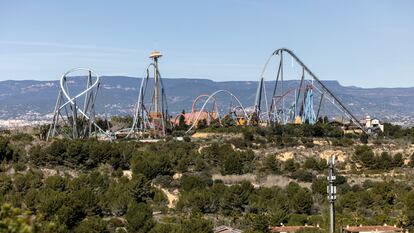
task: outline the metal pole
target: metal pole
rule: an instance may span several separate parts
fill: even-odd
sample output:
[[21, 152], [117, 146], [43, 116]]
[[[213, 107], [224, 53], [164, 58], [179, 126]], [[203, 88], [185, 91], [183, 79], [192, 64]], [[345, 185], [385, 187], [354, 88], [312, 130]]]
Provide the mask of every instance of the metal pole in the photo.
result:
[[336, 182], [335, 170], [334, 165], [335, 167], [335, 155], [332, 155], [329, 161], [328, 180], [327, 192], [328, 194], [328, 200], [330, 205], [329, 228], [329, 233], [334, 233], [335, 231], [335, 208], [334, 210], [335, 204], [334, 206], [336, 199], [336, 191], [335, 180]]
[[78, 138], [77, 127], [77, 110], [76, 99], [74, 99], [73, 107], [72, 112], [73, 113], [72, 116], [73, 119], [72, 120], [73, 125], [72, 130], [73, 139], [77, 139]]
[[158, 116], [158, 101], [159, 97], [158, 90], [158, 58], [156, 57], [154, 57], [154, 90], [154, 111], [156, 115], [157, 118]]
[[283, 68], [283, 53], [282, 51], [280, 55], [281, 63], [281, 93], [282, 109], [282, 124], [283, 124], [287, 123], [285, 121], [285, 110], [284, 93], [284, 85]]
[[55, 107], [53, 119], [52, 124], [50, 126], [46, 139], [47, 142], [50, 137], [54, 137], [56, 129], [57, 123], [58, 125], [59, 113], [59, 107], [61, 103], [62, 95], [61, 91], [59, 91], [59, 93], [57, 101]]

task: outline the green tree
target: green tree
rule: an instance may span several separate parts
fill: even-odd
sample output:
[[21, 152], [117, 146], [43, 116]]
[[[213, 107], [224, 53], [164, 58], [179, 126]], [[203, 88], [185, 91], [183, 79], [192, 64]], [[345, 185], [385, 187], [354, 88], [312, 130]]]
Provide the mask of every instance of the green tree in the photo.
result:
[[185, 121], [185, 115], [186, 113], [184, 109], [183, 108], [181, 115], [179, 116], [178, 129], [181, 130], [186, 130], [188, 127]]
[[198, 216], [195, 216], [190, 218], [182, 220], [181, 231], [183, 233], [212, 233], [213, 231], [213, 227], [212, 223], [208, 220]]
[[74, 233], [107, 233], [111, 232], [107, 229], [107, 223], [99, 217], [95, 216], [91, 217], [89, 217], [84, 220], [81, 222], [79, 224], [75, 229]]
[[242, 182], [242, 184], [238, 185], [234, 185], [228, 188], [224, 193], [222, 197], [221, 206], [221, 210], [226, 214], [231, 214], [232, 212], [239, 213], [243, 212], [245, 209], [248, 203], [250, 194], [254, 191], [254, 188], [251, 183], [247, 182]]
[[292, 205], [294, 209], [297, 213], [303, 213], [310, 214], [311, 209], [313, 204], [312, 196], [309, 190], [302, 188], [296, 193], [292, 196]]
[[366, 144], [368, 143], [368, 135], [364, 133], [362, 135], [361, 133], [360, 139], [361, 143]]
[[304, 163], [303, 166], [306, 169], [319, 170], [319, 164], [317, 160], [315, 158], [311, 157], [309, 158], [307, 158]]
[[69, 195], [69, 198], [71, 198], [72, 206], [76, 207], [77, 211], [81, 211], [85, 216], [99, 215], [101, 212], [101, 207], [99, 202], [100, 198], [93, 190], [88, 187], [84, 187], [79, 190], [77, 190]]
[[44, 181], [44, 185], [47, 189], [48, 188], [58, 191], [64, 191], [66, 188], [67, 184], [67, 180], [61, 176], [59, 175], [48, 176]]
[[249, 226], [249, 230], [255, 232], [270, 232], [268, 218], [268, 216], [264, 214], [248, 214], [246, 217]]
[[284, 170], [289, 172], [293, 172], [298, 168], [298, 164], [293, 161], [295, 160], [291, 159], [287, 159], [284, 163], [283, 166]]
[[241, 158], [235, 153], [231, 153], [233, 154], [228, 154], [224, 155], [223, 159], [221, 163], [221, 174], [225, 175], [234, 174], [243, 174], [243, 162]]
[[203, 129], [207, 127], [208, 126], [207, 121], [206, 119], [202, 119], [198, 120], [197, 124], [197, 128], [199, 129]]
[[0, 232], [4, 232], [4, 233], [8, 232], [13, 233], [11, 232], [22, 233], [31, 233], [33, 232], [33, 228], [28, 223], [30, 218], [31, 217], [26, 214], [22, 214], [20, 209], [14, 208], [11, 205], [5, 204], [1, 206], [0, 213]]
[[307, 222], [307, 215], [305, 214], [292, 214], [289, 216], [288, 225], [297, 226], [302, 226], [306, 224]]
[[206, 177], [198, 176], [187, 175], [183, 175], [181, 179], [181, 187], [184, 191], [188, 192], [196, 188], [204, 188], [212, 185], [212, 181], [210, 176]]
[[368, 168], [374, 168], [376, 164], [376, 159], [374, 153], [371, 149], [371, 148], [365, 145], [361, 146], [357, 146], [355, 149], [354, 159], [359, 162], [363, 165]]
[[388, 152], [383, 151], [380, 156], [377, 158], [375, 162], [377, 164], [370, 166], [374, 168], [387, 170], [391, 168], [392, 168], [393, 164], [393, 159], [388, 153]]
[[263, 162], [264, 168], [269, 171], [273, 174], [276, 174], [280, 172], [280, 165], [278, 161], [275, 157], [274, 155], [268, 155]]
[[140, 152], [133, 157], [131, 161], [131, 166], [133, 174], [142, 174], [149, 179], [153, 179], [158, 175], [171, 175], [173, 171], [168, 154], [148, 151]]
[[393, 167], [400, 167], [404, 165], [404, 161], [403, 156], [401, 153], [398, 153], [394, 155], [392, 163]]
[[12, 147], [10, 143], [10, 139], [5, 137], [0, 136], [0, 161], [6, 160], [7, 161], [12, 160], [13, 158], [13, 151]]
[[160, 223], [156, 224], [154, 228], [151, 229], [150, 233], [181, 233], [181, 226], [178, 224], [174, 223], [170, 224], [169, 224]]
[[410, 225], [414, 225], [414, 190], [411, 190], [407, 195], [404, 202], [405, 202], [405, 212], [408, 218], [409, 222]]
[[313, 192], [314, 193], [322, 195], [320, 196], [325, 196], [327, 192], [327, 188], [328, 182], [325, 176], [320, 178], [316, 179], [312, 182], [311, 188]]
[[128, 206], [128, 205], [133, 199], [128, 190], [129, 190], [129, 182], [127, 178], [123, 177], [118, 182], [114, 181], [111, 184], [108, 188], [105, 194], [105, 199], [104, 203], [106, 203], [106, 208], [115, 216], [121, 216], [125, 214], [127, 210]]
[[145, 178], [142, 174], [136, 174], [138, 175], [134, 175], [132, 180], [131, 181], [128, 185], [128, 189], [129, 193], [133, 199], [137, 202], [143, 202], [149, 198], [153, 198], [154, 194], [153, 190], [152, 190], [150, 181]]
[[127, 228], [129, 232], [141, 233], [145, 233], [150, 231], [153, 227], [155, 223], [154, 222], [152, 218], [152, 211], [148, 204], [144, 203], [140, 202], [142, 203], [131, 202], [125, 215], [125, 218], [127, 222]]
[[58, 222], [64, 225], [69, 229], [73, 229], [85, 216], [82, 210], [72, 203], [67, 202], [61, 207], [59, 209], [56, 213], [57, 218]]

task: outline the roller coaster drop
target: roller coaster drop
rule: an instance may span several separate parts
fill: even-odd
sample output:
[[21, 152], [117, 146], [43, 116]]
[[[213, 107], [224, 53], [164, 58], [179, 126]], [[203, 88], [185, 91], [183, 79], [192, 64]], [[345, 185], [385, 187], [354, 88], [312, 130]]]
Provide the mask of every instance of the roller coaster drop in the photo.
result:
[[[276, 123], [282, 124], [291, 123], [299, 123], [306, 122], [311, 124], [315, 123], [320, 115], [324, 100], [328, 101], [357, 127], [365, 132], [364, 127], [360, 124], [358, 120], [349, 110], [316, 76], [292, 51], [283, 48], [274, 51], [265, 64], [261, 76], [257, 90], [254, 108], [254, 115], [256, 115], [259, 124], [272, 125]], [[290, 56], [292, 60], [292, 66], [298, 63], [300, 70], [300, 77], [296, 87], [287, 89], [284, 85], [286, 85], [284, 78], [284, 73], [286, 69], [285, 60], [285, 54]], [[273, 58], [278, 59], [277, 66], [277, 72], [272, 94], [270, 100], [267, 98], [265, 83], [265, 75], [270, 63]], [[318, 103], [314, 104], [315, 93], [319, 99]], [[291, 101], [291, 105], [286, 103]], [[314, 108], [317, 109], [315, 114]]]

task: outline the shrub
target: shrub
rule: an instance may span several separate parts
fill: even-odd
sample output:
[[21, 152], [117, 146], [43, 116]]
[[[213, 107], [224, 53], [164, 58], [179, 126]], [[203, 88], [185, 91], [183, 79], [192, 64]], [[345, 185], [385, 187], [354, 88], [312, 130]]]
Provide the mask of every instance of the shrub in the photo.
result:
[[316, 178], [311, 172], [304, 170], [298, 170], [294, 172], [293, 172], [291, 176], [293, 179], [297, 179], [299, 181], [308, 182], [312, 182], [312, 180]]
[[150, 207], [146, 204], [144, 203], [139, 203], [131, 202], [129, 206], [128, 205], [128, 210], [125, 216], [125, 218], [127, 222], [127, 228], [129, 232], [144, 233], [149, 232], [154, 225], [155, 224], [152, 218], [152, 211]]

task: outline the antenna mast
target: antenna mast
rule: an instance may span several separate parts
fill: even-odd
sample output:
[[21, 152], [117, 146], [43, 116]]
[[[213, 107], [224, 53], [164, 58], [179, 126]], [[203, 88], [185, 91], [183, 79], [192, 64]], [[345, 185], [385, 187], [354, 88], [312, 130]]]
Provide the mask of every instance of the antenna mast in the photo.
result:
[[334, 206], [336, 199], [336, 187], [335, 183], [336, 179], [335, 170], [334, 165], [335, 167], [335, 155], [332, 155], [330, 159], [328, 164], [329, 166], [328, 175], [327, 180], [328, 178], [327, 194], [328, 192], [328, 200], [330, 204], [330, 212], [329, 233], [334, 233], [335, 231], [335, 204]]

